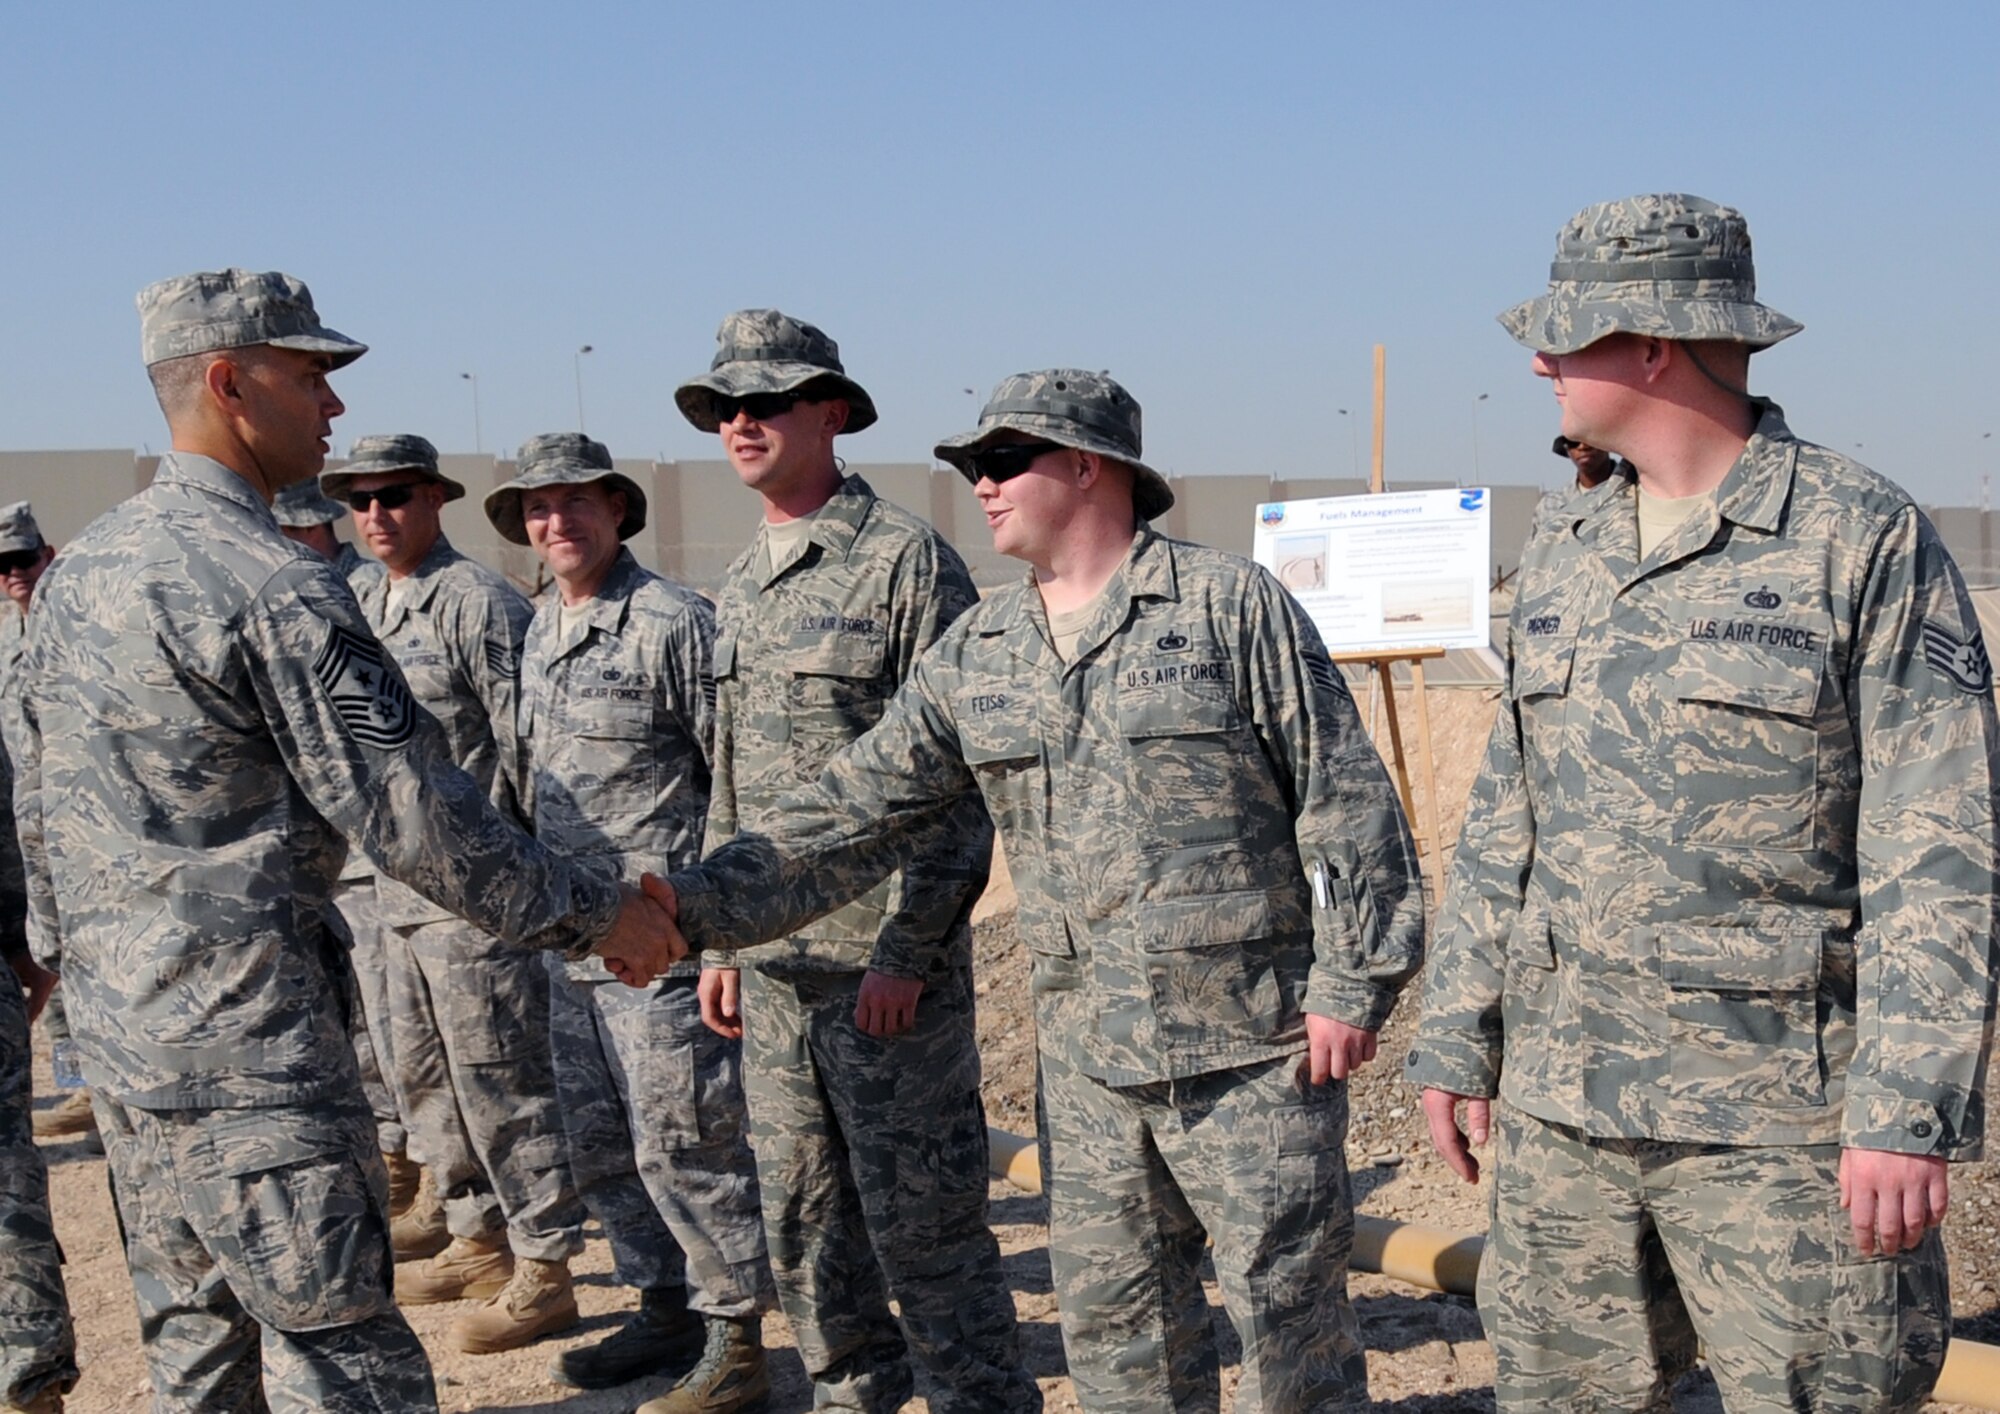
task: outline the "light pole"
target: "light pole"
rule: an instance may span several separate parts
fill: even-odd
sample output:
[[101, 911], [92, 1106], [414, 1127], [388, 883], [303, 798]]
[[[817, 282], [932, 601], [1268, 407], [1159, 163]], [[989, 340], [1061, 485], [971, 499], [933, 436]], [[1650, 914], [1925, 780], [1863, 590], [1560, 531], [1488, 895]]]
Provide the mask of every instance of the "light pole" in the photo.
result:
[[1351, 458], [1351, 474], [1355, 479], [1359, 480], [1358, 459], [1358, 422], [1346, 408], [1338, 408], [1338, 414], [1347, 419], [1350, 430]]
[[587, 431], [584, 414], [583, 395], [581, 379], [581, 358], [593, 351], [593, 345], [585, 344], [579, 348], [573, 358], [579, 427], [580, 432]]
[[475, 428], [475, 454], [483, 452], [483, 438], [481, 424], [478, 378], [475, 373], [463, 372], [459, 376], [463, 379], [471, 383]]
[[1482, 480], [1480, 465], [1480, 453], [1478, 427], [1479, 404], [1489, 399], [1490, 393], [1480, 393], [1475, 399], [1472, 406], [1472, 424], [1475, 484], [1480, 484]]

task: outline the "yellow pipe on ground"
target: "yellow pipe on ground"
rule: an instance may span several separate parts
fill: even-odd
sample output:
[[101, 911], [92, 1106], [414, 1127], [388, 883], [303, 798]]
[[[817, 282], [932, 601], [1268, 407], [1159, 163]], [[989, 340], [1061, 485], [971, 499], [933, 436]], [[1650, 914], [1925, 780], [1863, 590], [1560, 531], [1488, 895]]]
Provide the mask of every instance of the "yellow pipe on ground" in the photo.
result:
[[[1429, 1226], [1357, 1215], [1351, 1265], [1354, 1270], [1378, 1273], [1422, 1288], [1464, 1296], [1473, 1296], [1484, 1236], [1455, 1234]], [[1952, 1341], [1933, 1400], [2000, 1412], [2000, 1347], [1960, 1339]], [[1043, 1192], [1036, 1141], [989, 1126], [990, 1172], [1031, 1194]]]

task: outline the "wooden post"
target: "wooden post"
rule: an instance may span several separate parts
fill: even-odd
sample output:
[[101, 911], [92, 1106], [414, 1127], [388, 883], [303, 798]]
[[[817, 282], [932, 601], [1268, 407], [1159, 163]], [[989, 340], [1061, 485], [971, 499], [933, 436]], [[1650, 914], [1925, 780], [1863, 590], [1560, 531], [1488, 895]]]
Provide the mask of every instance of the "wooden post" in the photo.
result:
[[1372, 462], [1371, 467], [1371, 493], [1382, 494], [1385, 490], [1385, 345], [1376, 344], [1373, 351], [1374, 377]]

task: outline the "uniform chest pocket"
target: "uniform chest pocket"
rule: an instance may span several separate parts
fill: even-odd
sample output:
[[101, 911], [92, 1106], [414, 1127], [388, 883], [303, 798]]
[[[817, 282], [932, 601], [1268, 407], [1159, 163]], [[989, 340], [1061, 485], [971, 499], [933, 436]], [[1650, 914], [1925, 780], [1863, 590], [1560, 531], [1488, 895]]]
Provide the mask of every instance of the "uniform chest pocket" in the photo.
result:
[[814, 774], [834, 749], [860, 737], [876, 724], [895, 685], [884, 679], [887, 645], [884, 636], [837, 634], [787, 648], [784, 659], [789, 722], [797, 764]]
[[1675, 838], [1688, 842], [1737, 848], [1800, 851], [1814, 847], [1820, 742], [1816, 718], [1823, 685], [1823, 653], [1779, 653], [1750, 643], [1694, 642], [1682, 645], [1671, 670], [1675, 720], [1661, 747], [1671, 755], [1675, 785]]
[[1047, 773], [1042, 770], [1042, 744], [1032, 696], [1009, 687], [988, 685], [959, 692], [952, 701], [963, 760], [972, 773], [1003, 841], [1020, 842], [1038, 821], [1047, 786]]
[[1117, 704], [1118, 728], [1127, 750], [1126, 787], [1132, 815], [1143, 822], [1140, 844], [1152, 853], [1240, 840], [1247, 833], [1239, 803], [1246, 797], [1241, 782], [1268, 776], [1268, 767], [1248, 759], [1255, 747], [1245, 716], [1227, 692], [1178, 687], [1126, 691]]

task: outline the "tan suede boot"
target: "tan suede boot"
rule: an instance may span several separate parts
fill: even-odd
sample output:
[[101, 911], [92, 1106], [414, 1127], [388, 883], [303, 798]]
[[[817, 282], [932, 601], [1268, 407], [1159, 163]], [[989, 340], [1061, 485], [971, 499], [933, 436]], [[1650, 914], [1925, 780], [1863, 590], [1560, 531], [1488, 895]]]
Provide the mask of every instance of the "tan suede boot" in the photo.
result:
[[403, 1154], [393, 1154], [384, 1152], [383, 1159], [389, 1180], [389, 1204], [392, 1219], [410, 1211], [420, 1190], [424, 1174], [423, 1168]]
[[398, 1262], [409, 1262], [437, 1256], [453, 1241], [448, 1229], [445, 1211], [428, 1168], [420, 1170], [417, 1189], [405, 1211], [392, 1217], [391, 1232], [393, 1253]]
[[518, 1348], [542, 1337], [577, 1326], [580, 1318], [567, 1262], [518, 1259], [512, 1278], [491, 1302], [457, 1319], [448, 1330], [447, 1341], [455, 1350], [470, 1354], [494, 1353]]
[[400, 1305], [420, 1305], [467, 1299], [483, 1299], [495, 1296], [507, 1286], [514, 1272], [514, 1260], [504, 1231], [482, 1238], [452, 1238], [443, 1251], [426, 1261], [395, 1268], [395, 1297]]
[[31, 1120], [33, 1135], [37, 1138], [63, 1138], [94, 1132], [97, 1126], [88, 1091], [76, 1089], [66, 1092], [56, 1104], [47, 1109], [35, 1111]]
[[743, 1414], [764, 1408], [771, 1389], [764, 1349], [761, 1345], [761, 1319], [753, 1316], [740, 1321], [706, 1317], [707, 1341], [701, 1361], [666, 1394], [640, 1406], [636, 1414]]

